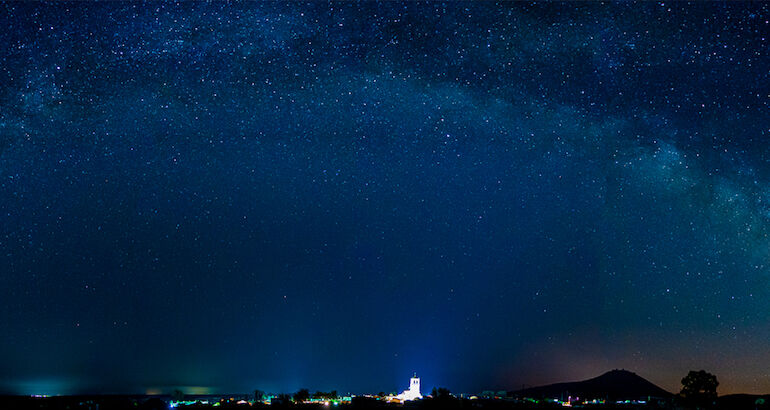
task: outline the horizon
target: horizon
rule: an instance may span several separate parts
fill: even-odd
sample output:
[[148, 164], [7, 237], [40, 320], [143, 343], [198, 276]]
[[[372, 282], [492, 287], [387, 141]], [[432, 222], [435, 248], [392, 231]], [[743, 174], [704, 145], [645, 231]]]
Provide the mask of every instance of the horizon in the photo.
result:
[[[65, 383], [58, 383], [51, 380], [46, 381], [26, 383], [22, 382], [16, 386], [27, 386], [26, 389], [16, 390], [0, 390], [0, 395], [45, 396], [77, 396], [100, 395], [129, 395], [166, 396], [171, 395], [177, 390], [182, 391], [185, 395], [198, 396], [212, 395], [216, 396], [232, 394], [236, 395], [251, 394], [256, 390], [272, 394], [291, 394], [303, 389], [307, 389], [311, 392], [324, 391], [337, 391], [341, 396], [345, 393], [355, 395], [377, 394], [382, 391], [388, 394], [398, 393], [399, 389], [375, 389], [367, 391], [354, 391], [335, 388], [319, 389], [306, 386], [281, 390], [267, 389], [256, 387], [249, 389], [228, 391], [219, 389], [215, 386], [187, 386], [177, 385], [134, 387], [135, 390], [109, 391], [96, 392], [87, 390], [63, 393], [56, 393], [51, 390], [52, 386], [58, 386], [60, 390]], [[619, 372], [626, 372], [637, 376], [674, 395], [678, 394], [681, 384], [674, 390], [665, 387], [648, 378], [628, 369], [615, 368], [593, 376], [577, 380], [560, 380], [537, 385], [531, 385], [509, 388], [491, 387], [468, 391], [456, 391], [445, 385], [435, 384], [428, 388], [422, 385], [425, 390], [421, 389], [425, 396], [433, 388], [448, 388], [452, 394], [479, 394], [485, 391], [492, 391], [496, 392], [503, 391], [507, 393], [533, 388], [545, 387], [557, 384], [580, 382]], [[722, 393], [718, 392], [720, 396], [739, 394], [770, 395], [770, 392], [764, 393], [754, 393], [738, 392]], [[41, 390], [40, 386], [48, 386]], [[417, 374], [417, 378], [423, 379]]]
[[236, 390], [403, 390], [402, 382], [415, 371], [430, 385], [465, 392], [583, 380], [617, 367], [627, 369], [674, 393], [689, 370], [705, 369], [719, 378], [718, 393], [770, 394], [767, 342], [770, 338], [770, 144], [769, 3], [563, 3], [365, 2], [318, 3], [27, 3], [3, 3], [0, 61], [0, 329], [0, 391], [103, 391], [178, 386]]

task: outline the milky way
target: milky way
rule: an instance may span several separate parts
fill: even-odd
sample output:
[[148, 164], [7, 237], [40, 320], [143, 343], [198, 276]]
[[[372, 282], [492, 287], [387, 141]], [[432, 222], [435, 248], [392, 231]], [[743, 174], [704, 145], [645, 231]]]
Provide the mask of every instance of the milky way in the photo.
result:
[[630, 369], [673, 392], [688, 370], [706, 369], [720, 378], [720, 392], [770, 392], [770, 304], [770, 174], [769, 4], [765, 3], [576, 3], [572, 4], [484, 3], [111, 3], [4, 3], [0, 12], [0, 238], [0, 391], [14, 393], [134, 392], [200, 385], [211, 391], [291, 391], [301, 387], [356, 392], [400, 391], [413, 371], [421, 375], [424, 387], [448, 386], [453, 392], [502, 389], [589, 377], [614, 368]]

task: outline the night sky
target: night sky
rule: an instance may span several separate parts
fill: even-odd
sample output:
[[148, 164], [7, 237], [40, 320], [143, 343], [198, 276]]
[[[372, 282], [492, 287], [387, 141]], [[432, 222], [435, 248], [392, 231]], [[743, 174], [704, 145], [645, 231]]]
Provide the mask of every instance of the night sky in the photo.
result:
[[689, 370], [705, 369], [718, 376], [721, 392], [770, 392], [770, 71], [768, 3], [397, 3], [107, 3], [0, 3], [0, 333], [0, 393], [161, 392], [181, 386], [188, 392], [295, 391], [301, 387], [357, 393], [404, 390], [413, 371], [422, 377], [423, 393], [442, 385], [455, 392], [506, 389], [591, 377], [615, 368], [626, 368], [673, 392]]

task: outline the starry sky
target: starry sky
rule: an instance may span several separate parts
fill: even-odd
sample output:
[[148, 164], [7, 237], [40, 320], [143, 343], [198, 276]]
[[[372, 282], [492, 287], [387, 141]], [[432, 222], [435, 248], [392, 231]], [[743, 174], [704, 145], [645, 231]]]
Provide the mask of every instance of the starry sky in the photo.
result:
[[591, 377], [615, 368], [629, 369], [673, 392], [689, 370], [704, 369], [718, 375], [721, 393], [770, 392], [770, 237], [770, 90], [768, 44], [770, 8], [767, 3], [375, 3], [1, 3], [0, 8], [0, 250], [0, 393], [162, 392], [180, 386], [189, 392], [294, 391], [302, 387], [355, 393], [404, 390], [413, 371], [422, 377], [424, 391], [444, 385], [454, 392], [505, 389]]

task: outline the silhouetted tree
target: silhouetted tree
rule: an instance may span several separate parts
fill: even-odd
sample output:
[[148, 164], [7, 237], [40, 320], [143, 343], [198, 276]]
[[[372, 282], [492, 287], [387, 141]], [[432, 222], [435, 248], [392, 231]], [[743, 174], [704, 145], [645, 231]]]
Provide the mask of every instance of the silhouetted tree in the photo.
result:
[[255, 390], [254, 394], [255, 400], [256, 402], [260, 402], [264, 400], [265, 396], [265, 395], [264, 391], [259, 390]]
[[419, 407], [423, 410], [449, 410], [460, 409], [462, 406], [462, 401], [451, 395], [450, 390], [443, 387], [434, 387], [431, 392], [431, 398], [419, 402]]
[[431, 395], [434, 398], [446, 398], [451, 397], [451, 393], [449, 389], [443, 387], [439, 387], [439, 388], [434, 387], [432, 390]]
[[689, 403], [698, 407], [708, 407], [714, 404], [717, 397], [717, 390], [718, 382], [716, 376], [703, 370], [698, 371], [690, 371], [687, 376], [681, 380], [683, 386], [680, 395]]
[[326, 400], [333, 400], [337, 398], [337, 392], [338, 391], [334, 390], [330, 392], [326, 392], [318, 391], [314, 394], [313, 393], [313, 398], [317, 399]]
[[294, 395], [294, 401], [298, 403], [304, 402], [310, 398], [310, 393], [308, 389], [301, 389], [296, 393]]
[[271, 398], [270, 408], [280, 408], [287, 407], [291, 404], [290, 399], [291, 401], [291, 396], [287, 394], [278, 394], [278, 395]]

